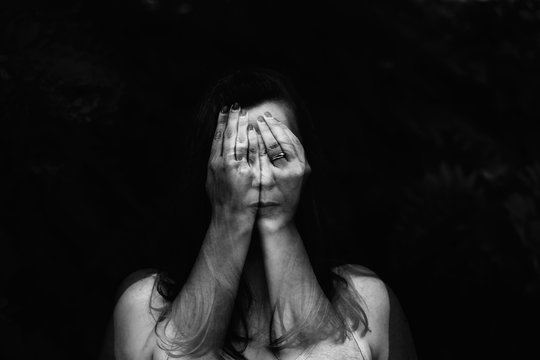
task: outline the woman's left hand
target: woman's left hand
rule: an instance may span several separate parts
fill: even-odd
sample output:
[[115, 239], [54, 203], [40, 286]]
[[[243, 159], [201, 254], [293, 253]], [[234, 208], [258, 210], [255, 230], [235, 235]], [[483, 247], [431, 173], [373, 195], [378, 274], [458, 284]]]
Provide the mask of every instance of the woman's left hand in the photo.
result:
[[260, 162], [261, 170], [261, 188], [259, 205], [258, 226], [264, 230], [274, 230], [279, 229], [292, 223], [300, 195], [302, 184], [311, 171], [305, 156], [304, 149], [299, 139], [294, 135], [290, 129], [267, 112], [264, 117], [258, 116]]

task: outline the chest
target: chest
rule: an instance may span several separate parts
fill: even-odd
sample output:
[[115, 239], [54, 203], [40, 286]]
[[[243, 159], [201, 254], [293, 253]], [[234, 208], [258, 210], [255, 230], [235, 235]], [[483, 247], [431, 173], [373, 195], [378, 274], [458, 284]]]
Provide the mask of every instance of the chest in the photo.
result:
[[[319, 343], [304, 351], [297, 349], [287, 349], [283, 351], [276, 357], [268, 350], [263, 346], [252, 343], [248, 344], [244, 352], [242, 353], [245, 358], [249, 360], [327, 360], [371, 360], [371, 354], [368, 343], [361, 339], [354, 339], [352, 337], [341, 344], [337, 344], [331, 341], [324, 341]], [[159, 348], [156, 344], [153, 354], [152, 360], [170, 360], [165, 351]], [[199, 360], [221, 360], [211, 354], [201, 358], [196, 358]]]

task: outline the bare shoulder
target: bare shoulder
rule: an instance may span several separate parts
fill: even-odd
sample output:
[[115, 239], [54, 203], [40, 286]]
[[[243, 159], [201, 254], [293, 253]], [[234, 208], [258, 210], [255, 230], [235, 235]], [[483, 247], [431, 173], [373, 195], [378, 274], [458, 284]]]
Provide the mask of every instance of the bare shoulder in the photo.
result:
[[347, 264], [335, 268], [334, 271], [342, 276], [347, 280], [353, 284], [355, 289], [365, 298], [366, 302], [370, 301], [378, 303], [385, 303], [388, 299], [388, 292], [385, 284], [375, 272], [368, 268], [360, 265], [352, 264]]
[[157, 317], [157, 312], [151, 308], [158, 308], [164, 305], [164, 301], [155, 290], [157, 274], [144, 270], [133, 273], [120, 285], [119, 297], [114, 310], [114, 351], [116, 360], [136, 360], [151, 359], [155, 341], [152, 341]]
[[333, 270], [343, 276], [360, 296], [368, 321], [369, 330], [365, 336], [370, 346], [374, 359], [387, 360], [395, 360], [416, 359], [413, 341], [405, 315], [395, 294], [383, 280], [373, 271], [368, 268], [359, 265], [347, 264]]
[[335, 272], [345, 278], [352, 287], [359, 295], [363, 303], [364, 310], [368, 318], [370, 331], [368, 336], [373, 334], [376, 327], [384, 326], [388, 321], [390, 306], [390, 295], [387, 287], [383, 280], [373, 271], [366, 267], [360, 265], [346, 264], [334, 269]]

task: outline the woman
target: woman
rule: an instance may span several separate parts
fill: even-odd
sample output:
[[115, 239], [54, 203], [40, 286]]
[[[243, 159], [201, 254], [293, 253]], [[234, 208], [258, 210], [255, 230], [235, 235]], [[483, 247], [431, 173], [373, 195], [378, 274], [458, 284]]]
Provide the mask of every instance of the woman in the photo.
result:
[[189, 264], [189, 270], [172, 278], [163, 272], [137, 273], [126, 280], [114, 312], [114, 350], [116, 359], [165, 359], [172, 357], [215, 359], [411, 359], [416, 358], [408, 328], [395, 297], [371, 271], [360, 266], [346, 265], [330, 267], [314, 200], [316, 176], [307, 181], [312, 165], [316, 175], [319, 158], [314, 150], [318, 150], [307, 112], [289, 82], [280, 75], [268, 70], [244, 70], [222, 79], [207, 95], [197, 119], [198, 126], [191, 154], [190, 183], [185, 186], [186, 194], [197, 196], [206, 192], [208, 200], [196, 213], [208, 217], [208, 223], [203, 234], [193, 230], [187, 238], [202, 239], [195, 262]]

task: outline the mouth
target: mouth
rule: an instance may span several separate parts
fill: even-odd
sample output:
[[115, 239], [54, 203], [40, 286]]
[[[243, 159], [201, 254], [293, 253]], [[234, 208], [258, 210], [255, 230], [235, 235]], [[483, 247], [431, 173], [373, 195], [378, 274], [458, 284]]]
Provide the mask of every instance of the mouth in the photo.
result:
[[259, 207], [267, 207], [280, 205], [278, 203], [272, 202], [259, 202]]

